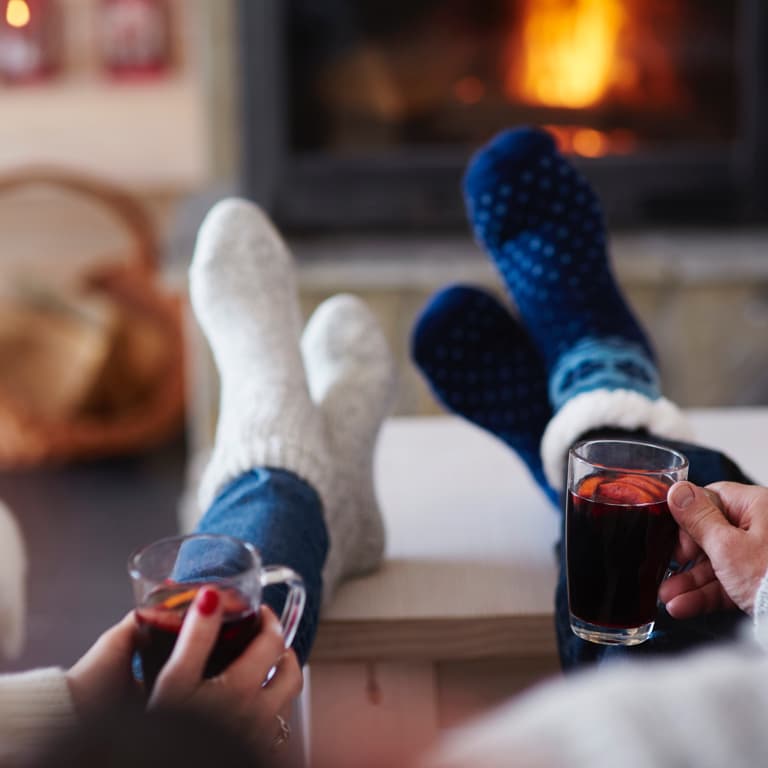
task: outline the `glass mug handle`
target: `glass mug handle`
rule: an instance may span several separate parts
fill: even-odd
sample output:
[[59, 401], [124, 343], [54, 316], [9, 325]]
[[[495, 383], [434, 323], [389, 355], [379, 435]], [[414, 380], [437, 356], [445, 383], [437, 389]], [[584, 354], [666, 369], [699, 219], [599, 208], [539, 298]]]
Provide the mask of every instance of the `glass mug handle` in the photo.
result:
[[290, 647], [294, 639], [302, 616], [306, 601], [306, 593], [303, 580], [299, 574], [285, 566], [275, 565], [264, 567], [261, 572], [261, 586], [265, 587], [280, 584], [286, 584], [289, 590], [280, 619], [286, 648]]

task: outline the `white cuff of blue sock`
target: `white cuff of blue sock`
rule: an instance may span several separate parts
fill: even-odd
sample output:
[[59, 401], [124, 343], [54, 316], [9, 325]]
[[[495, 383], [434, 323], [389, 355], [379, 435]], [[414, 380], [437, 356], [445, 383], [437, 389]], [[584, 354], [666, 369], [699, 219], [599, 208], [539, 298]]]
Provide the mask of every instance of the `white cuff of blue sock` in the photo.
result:
[[602, 427], [630, 430], [643, 429], [656, 436], [670, 439], [691, 440], [692, 434], [689, 422], [678, 406], [663, 397], [653, 400], [635, 391], [624, 389], [611, 390], [597, 389], [576, 396], [566, 402], [549, 422], [542, 439], [541, 451], [546, 477], [551, 486], [559, 491], [563, 490], [566, 463], [568, 451], [572, 444], [589, 431]]

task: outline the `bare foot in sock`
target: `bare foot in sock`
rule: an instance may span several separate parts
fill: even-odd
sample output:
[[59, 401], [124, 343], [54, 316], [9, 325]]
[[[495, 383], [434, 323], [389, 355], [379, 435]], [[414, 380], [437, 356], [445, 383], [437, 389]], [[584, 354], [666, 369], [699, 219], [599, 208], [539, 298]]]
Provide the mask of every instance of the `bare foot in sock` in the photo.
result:
[[199, 231], [193, 262], [190, 271], [190, 295], [195, 315], [211, 347], [221, 379], [220, 407], [213, 454], [201, 482], [199, 497], [200, 508], [205, 511], [223, 486], [252, 467], [269, 466], [291, 470], [314, 486], [325, 501], [330, 486], [330, 459], [323, 421], [310, 398], [299, 348], [300, 318], [292, 260], [285, 245], [267, 217], [253, 204], [236, 198], [219, 202], [207, 215]]
[[[260, 208], [243, 200], [225, 200], [212, 209], [201, 227], [189, 279], [193, 309], [212, 349], [221, 378], [221, 402], [214, 449], [202, 479], [199, 497], [200, 509], [205, 511], [223, 487], [245, 471], [266, 466], [293, 471], [317, 490], [322, 500], [331, 545], [324, 571], [324, 601], [333, 595], [339, 579], [372, 570], [380, 563], [384, 541], [383, 526], [373, 488], [372, 471], [373, 451], [380, 424], [390, 405], [394, 378], [392, 361], [382, 331], [364, 303], [348, 295], [327, 300], [315, 313], [299, 346], [300, 317], [293, 266], [286, 246]], [[309, 387], [301, 352], [308, 368]]]
[[324, 581], [331, 595], [340, 579], [365, 573], [377, 567], [381, 560], [385, 543], [384, 530], [373, 483], [373, 454], [380, 426], [392, 403], [395, 385], [395, 367], [387, 342], [377, 320], [362, 301], [351, 295], [337, 295], [320, 304], [307, 325], [301, 343], [311, 394], [325, 419], [335, 461], [334, 485], [326, 514], [330, 532], [330, 551], [324, 572]]

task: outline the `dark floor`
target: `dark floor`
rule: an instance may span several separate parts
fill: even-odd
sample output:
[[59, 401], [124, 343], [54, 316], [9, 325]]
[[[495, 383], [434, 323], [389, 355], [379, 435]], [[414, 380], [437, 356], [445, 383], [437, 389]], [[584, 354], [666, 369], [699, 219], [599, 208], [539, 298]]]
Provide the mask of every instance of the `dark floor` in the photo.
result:
[[69, 665], [85, 651], [100, 633], [132, 607], [132, 596], [125, 563], [132, 550], [150, 541], [177, 532], [176, 506], [184, 483], [185, 447], [182, 439], [141, 456], [92, 462], [63, 467], [0, 473], [0, 498], [11, 508], [22, 529], [28, 552], [27, 638], [22, 656], [10, 664], [0, 665], [0, 672], [49, 664]]

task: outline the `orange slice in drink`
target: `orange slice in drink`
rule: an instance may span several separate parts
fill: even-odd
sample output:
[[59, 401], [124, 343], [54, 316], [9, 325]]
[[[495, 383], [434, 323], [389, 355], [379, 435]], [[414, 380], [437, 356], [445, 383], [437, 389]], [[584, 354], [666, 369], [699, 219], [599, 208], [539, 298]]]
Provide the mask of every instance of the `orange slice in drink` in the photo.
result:
[[159, 605], [164, 609], [174, 609], [181, 606], [190, 604], [194, 599], [198, 591], [199, 587], [196, 587], [182, 592], [176, 593], [170, 596]]
[[596, 493], [604, 479], [598, 475], [591, 475], [582, 480], [577, 492], [580, 497], [587, 499], [594, 499]]

